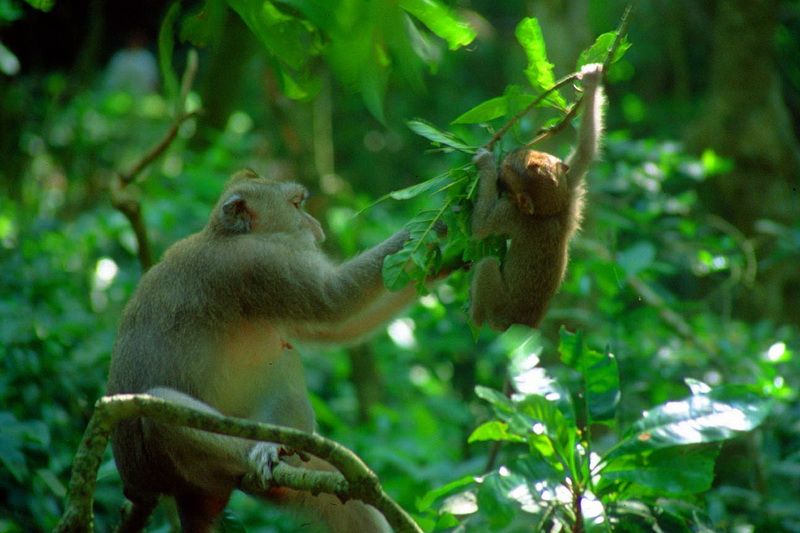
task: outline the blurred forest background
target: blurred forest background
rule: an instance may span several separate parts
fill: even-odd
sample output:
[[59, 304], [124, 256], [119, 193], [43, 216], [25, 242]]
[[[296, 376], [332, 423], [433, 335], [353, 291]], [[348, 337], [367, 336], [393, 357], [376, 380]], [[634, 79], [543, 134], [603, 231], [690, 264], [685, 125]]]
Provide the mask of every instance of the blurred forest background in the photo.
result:
[[[686, 396], [686, 377], [712, 385], [748, 384], [773, 400], [772, 415], [756, 430], [724, 443], [717, 458], [713, 487], [686, 500], [718, 531], [800, 531], [800, 109], [800, 0], [672, 0], [640, 3], [628, 32], [632, 46], [608, 78], [608, 127], [603, 159], [590, 173], [587, 221], [573, 245], [568, 277], [541, 328], [542, 366], [558, 373], [558, 328], [583, 329], [589, 346], [614, 352], [621, 374], [620, 428], [654, 405]], [[118, 318], [141, 273], [131, 224], [109, 202], [108, 185], [113, 177], [140, 160], [172, 125], [174, 106], [159, 70], [119, 71], [112, 59], [121, 50], [147, 50], [157, 59], [159, 32], [169, 5], [157, 0], [132, 2], [0, 0], [0, 503], [0, 532], [51, 531], [62, 512], [71, 461], [96, 400], [102, 395]], [[378, 105], [332, 74], [323, 60], [312, 65], [320, 87], [311, 99], [289, 99], [264, 47], [233, 10], [218, 15], [219, 38], [200, 48], [199, 74], [189, 101], [204, 112], [184, 123], [166, 153], [143, 171], [137, 185], [156, 258], [172, 243], [200, 229], [229, 174], [247, 166], [264, 175], [300, 181], [317, 193], [308, 206], [330, 234], [325, 247], [335, 257], [348, 257], [394, 231], [432, 200], [388, 201], [369, 207], [377, 198], [468, 163], [469, 154], [430, 152], [430, 144], [404, 125], [417, 116], [442, 127], [477, 104], [502, 94], [507, 85], [524, 83], [525, 56], [513, 33], [523, 17], [538, 17], [557, 77], [573, 72], [579, 53], [616, 26], [626, 3], [620, 0], [448, 0], [446, 4], [476, 30], [476, 40], [454, 51], [438, 40], [427, 51], [436, 64], [420, 78], [392, 76]], [[379, 474], [387, 491], [407, 509], [426, 515], [417, 498], [460, 477], [481, 474], [490, 443], [466, 443], [471, 432], [492, 415], [475, 394], [476, 384], [502, 389], [510, 348], [487, 330], [475, 340], [466, 318], [468, 272], [459, 272], [368, 343], [348, 350], [306, 353], [308, 379], [322, 433], [354, 449]], [[96, 494], [97, 530], [106, 532], [115, 522], [123, 494], [108, 450]], [[269, 509], [241, 495], [231, 503], [231, 521], [255, 531], [292, 531]], [[533, 113], [505, 143], [511, 149], [546, 118]], [[490, 137], [479, 127], [451, 127], [477, 147]], [[176, 41], [172, 68], [182, 73], [189, 44]], [[546, 149], [565, 156], [572, 132], [553, 139]], [[182, 13], [197, 12], [200, 2], [183, 2]], [[167, 530], [166, 517], [157, 516], [152, 530]], [[516, 524], [489, 522], [516, 532]]]

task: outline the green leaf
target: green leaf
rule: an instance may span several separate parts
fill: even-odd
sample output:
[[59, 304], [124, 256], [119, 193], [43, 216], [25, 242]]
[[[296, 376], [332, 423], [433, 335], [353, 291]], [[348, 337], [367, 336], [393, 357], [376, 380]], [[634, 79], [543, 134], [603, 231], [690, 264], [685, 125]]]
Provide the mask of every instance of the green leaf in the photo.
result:
[[405, 225], [411, 236], [401, 250], [385, 258], [382, 271], [385, 285], [388, 289], [395, 291], [403, 289], [412, 279], [418, 281], [418, 289], [421, 293], [425, 293], [424, 281], [429, 272], [435, 272], [441, 263], [441, 250], [439, 246], [439, 238], [436, 228], [444, 210], [448, 209], [450, 203], [445, 201], [440, 209], [426, 210], [421, 212]]
[[567, 462], [571, 470], [575, 472], [574, 456], [576, 451], [575, 446], [577, 439], [577, 430], [574, 423], [566, 419], [561, 411], [557, 408], [555, 403], [548, 400], [541, 396], [529, 395], [516, 405], [519, 413], [529, 418], [532, 422], [527, 425], [530, 429], [529, 438], [532, 444], [536, 445], [539, 438], [544, 435], [548, 438], [557, 454]]
[[447, 6], [436, 0], [399, 0], [399, 6], [410, 13], [437, 35], [448, 42], [449, 49], [454, 50], [470, 43], [476, 38], [476, 32], [469, 25], [458, 19]]
[[418, 118], [407, 122], [406, 125], [415, 133], [430, 140], [436, 145], [441, 145], [448, 146], [456, 150], [470, 153], [474, 152], [474, 148], [470, 146], [464, 141], [454, 134], [449, 132], [444, 132], [429, 122]]
[[510, 413], [515, 411], [515, 408], [510, 399], [499, 391], [483, 386], [477, 385], [475, 388], [475, 392], [477, 397], [486, 401], [493, 405], [498, 410]]
[[608, 464], [601, 472], [603, 479], [608, 480], [631, 482], [656, 491], [677, 494], [694, 494], [706, 491], [710, 488], [714, 479], [714, 464], [719, 451], [719, 446], [695, 446], [691, 447], [674, 447], [632, 456], [624, 456]]
[[487, 122], [504, 116], [508, 114], [508, 102], [506, 96], [501, 96], [486, 101], [479, 104], [461, 115], [451, 122], [451, 124], [477, 124]]
[[584, 399], [590, 423], [607, 423], [613, 421], [621, 397], [618, 364], [609, 349], [604, 353], [586, 348], [584, 344], [583, 333], [580, 329], [576, 334], [569, 333], [563, 325], [560, 330], [560, 339], [559, 351], [563, 362], [580, 373], [583, 379], [584, 387]]
[[168, 100], [172, 102], [177, 102], [180, 95], [180, 90], [178, 80], [173, 65], [172, 61], [174, 49], [174, 26], [180, 11], [180, 2], [173, 2], [164, 18], [160, 27], [158, 40], [159, 44], [159, 64], [164, 85], [164, 89]]
[[474, 476], [465, 476], [436, 489], [430, 491], [420, 498], [417, 499], [416, 506], [419, 511], [423, 511], [432, 507], [433, 503], [440, 498], [462, 489], [475, 483], [475, 479]]
[[221, 36], [225, 18], [228, 13], [226, 0], [205, 0], [200, 10], [195, 14], [186, 18], [181, 25], [181, 40], [189, 41], [200, 47], [212, 46], [217, 44]]
[[528, 64], [524, 72], [530, 84], [537, 90], [545, 90], [555, 85], [555, 78], [553, 72], [553, 65], [547, 60], [546, 46], [538, 20], [534, 18], [525, 18], [518, 25], [515, 32], [515, 36], [525, 52], [528, 60]]
[[586, 369], [583, 375], [585, 386], [585, 395], [587, 406], [587, 412], [589, 416], [589, 421], [593, 423], [611, 423], [615, 418], [617, 409], [621, 397], [618, 365], [614, 356], [607, 347], [605, 354], [590, 349]]
[[276, 59], [293, 69], [298, 70], [306, 66], [309, 55], [307, 44], [310, 32], [309, 27], [300, 20], [282, 12], [271, 2], [267, 0], [254, 1], [250, 0], [227, 0], [230, 7], [237, 12], [255, 35]]
[[[611, 31], [603, 34], [598, 37], [593, 45], [580, 54], [578, 62], [578, 69], [584, 65], [594, 63], [604, 63], [607, 55], [615, 40], [617, 35], [616, 31]], [[612, 60], [612, 64], [620, 60], [631, 45], [627, 40], [627, 36], [624, 36]]]
[[508, 432], [508, 424], [500, 421], [491, 421], [483, 424], [474, 430], [468, 439], [468, 443], [483, 441], [498, 441], [527, 442], [524, 438], [518, 435]]
[[388, 196], [396, 200], [408, 200], [423, 194], [438, 192], [450, 182], [449, 176], [439, 176], [418, 184], [399, 190], [390, 192]]
[[506, 527], [518, 513], [517, 503], [508, 496], [525, 481], [521, 476], [511, 473], [502, 475], [496, 472], [483, 477], [478, 490], [477, 499], [481, 515], [488, 518], [490, 529], [497, 530]]
[[763, 397], [752, 387], [741, 385], [728, 385], [712, 389], [706, 393], [698, 393], [680, 401], [668, 402], [644, 413], [642, 418], [627, 432], [626, 439], [610, 452], [609, 457], [639, 453], [650, 450], [685, 445], [715, 442], [730, 439], [759, 426], [768, 415], [772, 407], [772, 401]]
[[565, 327], [561, 325], [560, 332], [559, 354], [563, 363], [576, 370], [580, 370], [580, 365], [582, 361], [584, 347], [583, 340], [583, 331], [579, 330], [574, 334], [567, 331]]
[[55, 0], [25, 0], [29, 5], [38, 10], [45, 12], [51, 11], [55, 4]]

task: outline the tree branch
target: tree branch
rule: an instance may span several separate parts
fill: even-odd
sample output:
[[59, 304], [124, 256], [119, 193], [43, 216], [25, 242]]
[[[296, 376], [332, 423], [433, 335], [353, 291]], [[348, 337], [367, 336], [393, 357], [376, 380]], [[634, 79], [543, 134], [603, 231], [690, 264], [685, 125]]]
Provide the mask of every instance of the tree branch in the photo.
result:
[[[422, 531], [406, 512], [383, 491], [378, 478], [356, 454], [338, 443], [320, 436], [291, 428], [271, 425], [199, 411], [145, 394], [136, 395], [123, 394], [100, 398], [75, 456], [65, 511], [55, 533], [91, 533], [93, 529], [93, 495], [100, 462], [114, 424], [125, 419], [145, 417], [171, 424], [177, 424], [205, 431], [255, 440], [280, 443], [293, 450], [314, 455], [334, 466], [339, 472], [324, 472], [292, 467], [279, 462], [273, 470], [274, 479], [279, 485], [314, 493], [327, 492], [337, 495], [343, 500], [358, 499], [374, 507], [385, 516], [390, 525], [399, 533], [418, 533]], [[241, 488], [246, 491], [256, 492], [246, 478]]]
[[196, 50], [190, 50], [187, 59], [187, 65], [182, 80], [181, 97], [176, 118], [162, 139], [127, 170], [118, 172], [112, 179], [109, 188], [112, 205], [125, 215], [131, 224], [134, 231], [137, 243], [137, 252], [142, 271], [147, 271], [154, 263], [146, 226], [143, 219], [141, 203], [137, 195], [129, 187], [143, 170], [164, 153], [176, 137], [181, 127], [185, 122], [199, 114], [200, 110], [186, 112], [186, 99], [196, 76], [198, 65], [198, 58]]
[[[576, 72], [564, 77], [558, 81], [512, 118], [492, 136], [491, 140], [483, 147], [488, 150], [492, 150], [494, 146], [510, 128], [541, 103], [551, 93], [577, 78], [579, 73]], [[603, 78], [604, 80], [609, 68], [613, 62], [617, 51], [627, 33], [634, 9], [638, 3], [638, 0], [632, 0], [627, 6], [620, 20], [616, 33], [616, 37], [603, 61]], [[578, 99], [558, 122], [550, 127], [540, 129], [532, 141], [526, 144], [526, 149], [562, 131], [577, 114], [583, 100], [583, 95]]]

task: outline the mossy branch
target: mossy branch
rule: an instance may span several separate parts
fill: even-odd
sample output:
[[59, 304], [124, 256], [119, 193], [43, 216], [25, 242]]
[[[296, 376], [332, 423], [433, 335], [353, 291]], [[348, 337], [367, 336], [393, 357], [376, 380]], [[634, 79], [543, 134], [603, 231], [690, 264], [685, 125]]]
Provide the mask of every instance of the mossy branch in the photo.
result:
[[[422, 533], [420, 529], [407, 513], [382, 490], [379, 479], [356, 454], [338, 443], [320, 436], [291, 428], [271, 425], [200, 411], [146, 394], [133, 395], [123, 394], [101, 398], [97, 403], [74, 460], [65, 511], [55, 531], [59, 533], [93, 533], [93, 497], [98, 470], [114, 424], [125, 419], [145, 417], [171, 424], [177, 424], [209, 432], [255, 440], [279, 443], [297, 452], [310, 454], [324, 460], [336, 468], [338, 472], [313, 471], [278, 463], [273, 470], [274, 481], [281, 486], [318, 493], [323, 492], [334, 494], [343, 500], [357, 499], [375, 507], [398, 533]], [[245, 491], [258, 492], [244, 482], [240, 488]]]

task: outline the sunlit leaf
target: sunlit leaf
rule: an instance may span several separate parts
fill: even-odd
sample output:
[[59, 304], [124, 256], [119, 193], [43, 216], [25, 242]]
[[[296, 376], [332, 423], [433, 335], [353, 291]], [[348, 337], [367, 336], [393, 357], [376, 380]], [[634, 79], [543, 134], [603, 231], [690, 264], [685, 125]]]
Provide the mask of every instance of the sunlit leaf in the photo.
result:
[[475, 483], [475, 478], [472, 476], [465, 476], [436, 489], [430, 491], [417, 500], [417, 509], [423, 511], [430, 508], [437, 499], [455, 492]]
[[525, 442], [524, 437], [508, 432], [508, 424], [500, 421], [491, 421], [483, 424], [474, 430], [468, 439], [469, 443], [481, 441], [502, 441]]
[[518, 25], [515, 32], [515, 36], [525, 52], [528, 60], [528, 64], [524, 72], [530, 84], [537, 90], [543, 90], [552, 87], [555, 83], [555, 78], [553, 72], [553, 65], [548, 61], [545, 43], [539, 23], [537, 18], [525, 18]]
[[407, 122], [406, 125], [415, 133], [430, 140], [435, 144], [448, 146], [458, 151], [473, 152], [474, 148], [470, 146], [453, 133], [443, 131], [432, 124], [422, 119], [415, 119]]
[[437, 0], [399, 0], [399, 6], [410, 13], [437, 35], [447, 41], [449, 48], [453, 50], [466, 45], [473, 41], [476, 35], [475, 31], [467, 24], [462, 21], [445, 5]]
[[510, 399], [499, 391], [483, 386], [477, 385], [475, 389], [476, 396], [488, 402], [503, 411], [510, 412], [514, 411], [513, 405]]
[[768, 415], [772, 407], [772, 401], [760, 395], [754, 388], [741, 385], [730, 385], [716, 388], [705, 394], [697, 394], [680, 401], [668, 402], [644, 413], [642, 418], [626, 433], [626, 438], [616, 449], [611, 452], [610, 457], [674, 446], [715, 442], [729, 439], [758, 427]]
[[[578, 62], [578, 68], [584, 65], [594, 63], [604, 63], [607, 55], [615, 40], [617, 35], [616, 31], [611, 31], [603, 34], [598, 37], [593, 45], [581, 53]], [[622, 40], [612, 60], [612, 64], [620, 60], [631, 45], [625, 36]]]

